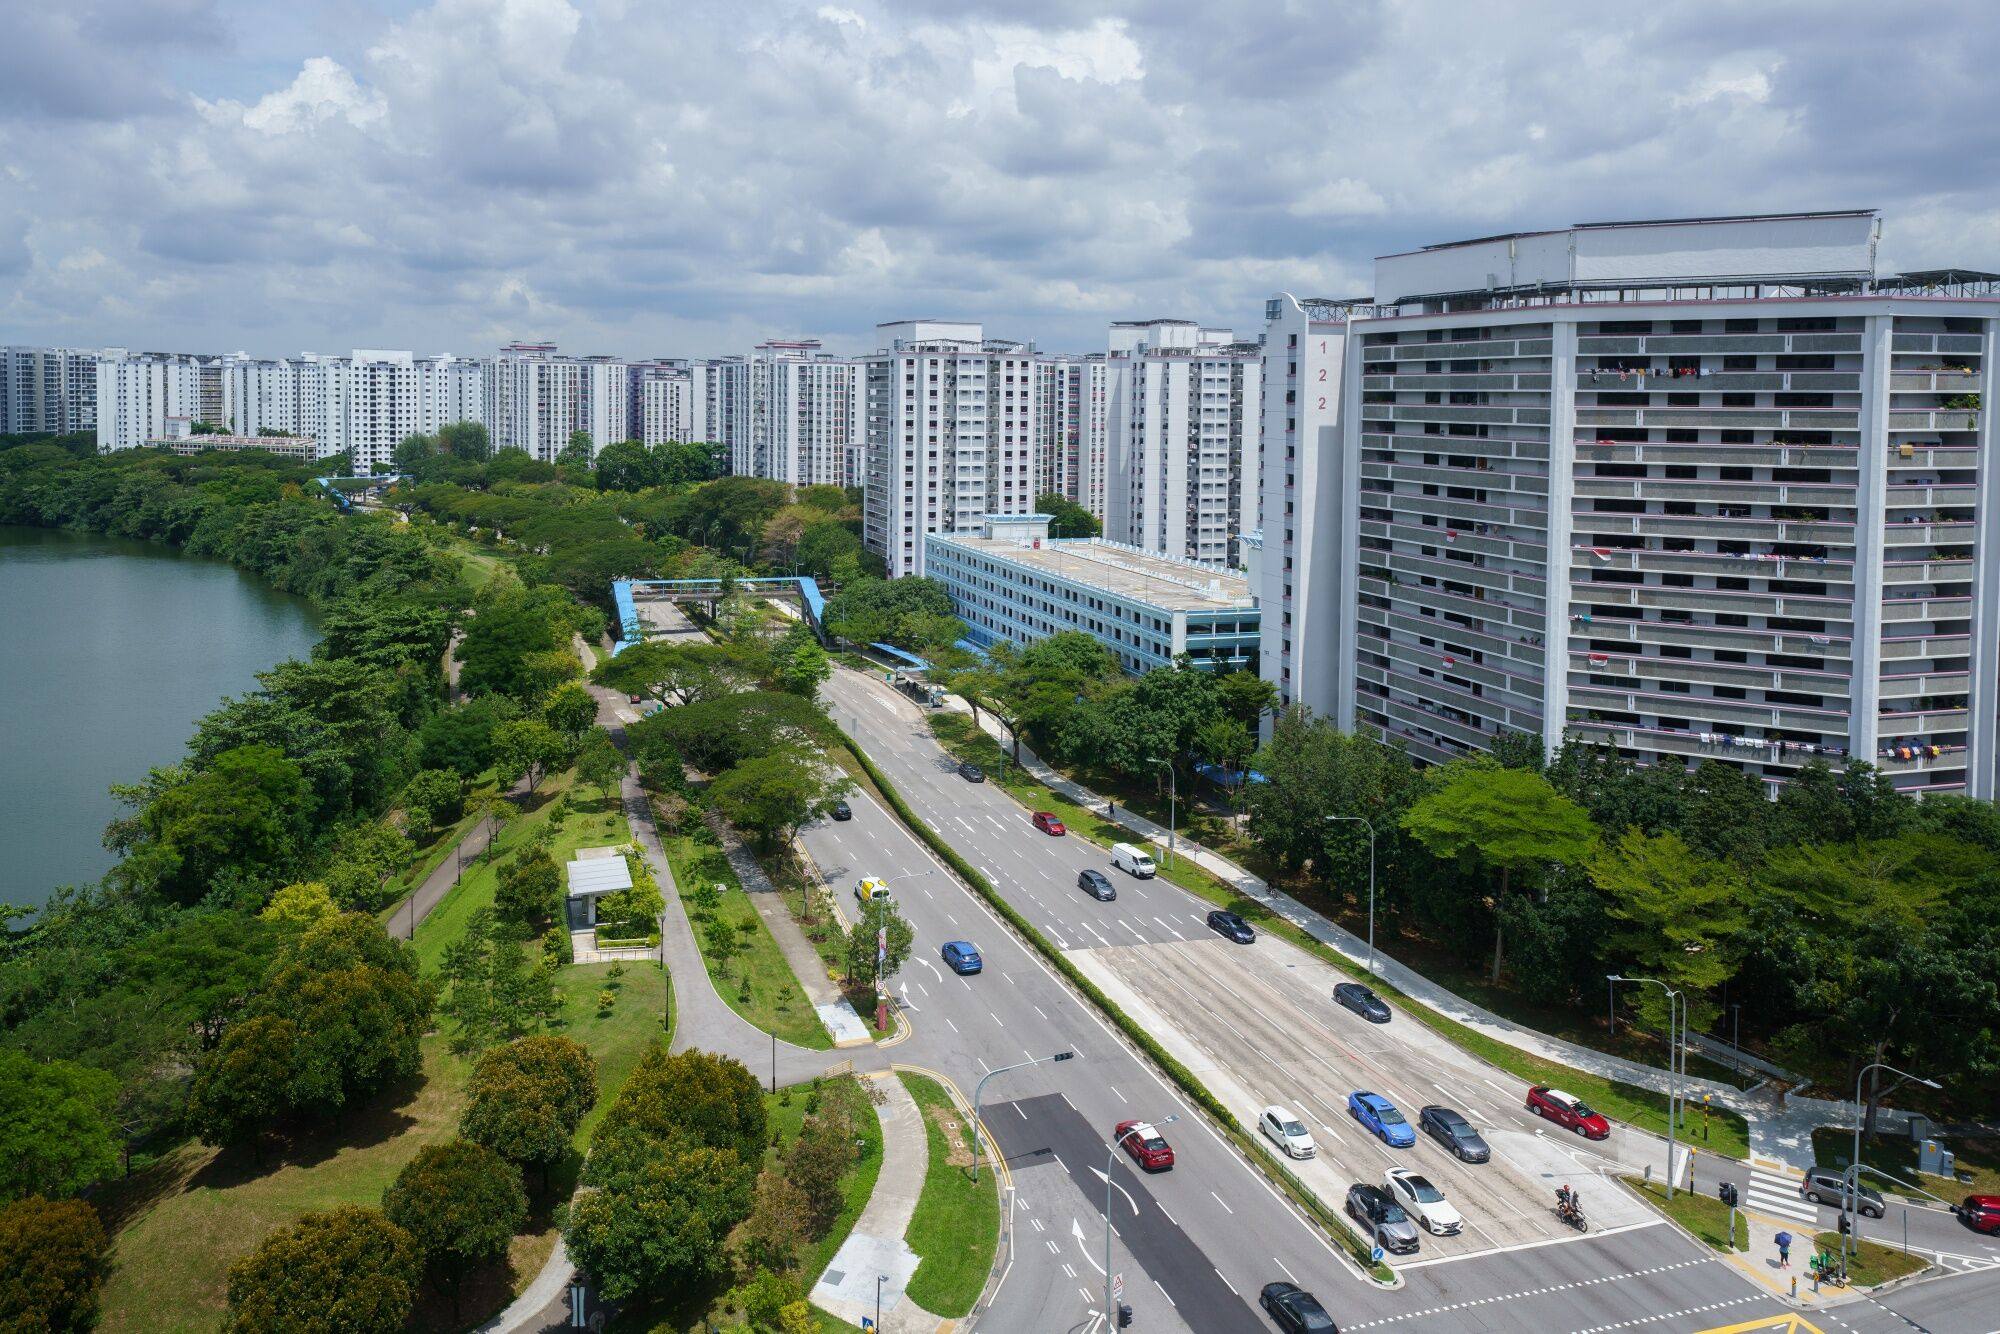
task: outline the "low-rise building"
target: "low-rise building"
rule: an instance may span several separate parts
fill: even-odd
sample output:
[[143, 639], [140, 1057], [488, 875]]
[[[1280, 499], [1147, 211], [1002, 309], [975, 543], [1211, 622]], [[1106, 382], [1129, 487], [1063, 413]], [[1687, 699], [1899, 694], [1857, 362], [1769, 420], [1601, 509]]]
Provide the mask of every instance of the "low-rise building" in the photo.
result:
[[1168, 664], [1183, 652], [1201, 667], [1219, 671], [1256, 668], [1260, 617], [1247, 576], [1103, 539], [1050, 539], [1047, 514], [993, 514], [976, 531], [925, 535], [925, 573], [944, 585], [973, 642], [985, 646], [1005, 639], [1022, 646], [1063, 631], [1081, 631], [1102, 641], [1126, 671], [1136, 673]]
[[181, 456], [191, 456], [213, 450], [232, 452], [247, 450], [261, 450], [280, 457], [309, 461], [318, 457], [318, 443], [313, 437], [292, 435], [245, 435], [221, 433], [196, 433], [190, 418], [168, 418], [164, 434], [147, 440], [147, 447], [164, 447]]

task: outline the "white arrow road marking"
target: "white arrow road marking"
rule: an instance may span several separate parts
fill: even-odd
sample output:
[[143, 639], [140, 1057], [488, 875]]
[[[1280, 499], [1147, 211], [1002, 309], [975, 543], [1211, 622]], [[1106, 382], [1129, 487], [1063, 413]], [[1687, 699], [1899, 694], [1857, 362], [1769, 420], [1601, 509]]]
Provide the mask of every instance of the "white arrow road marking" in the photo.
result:
[[942, 975], [935, 965], [930, 962], [927, 958], [919, 958], [917, 961], [931, 971], [935, 979], [942, 983]]
[[1072, 1235], [1085, 1259], [1099, 1274], [1106, 1273], [1104, 1269], [1091, 1255], [1090, 1247], [1086, 1243], [1086, 1236], [1079, 1221], [1072, 1217]]
[[1139, 1211], [1136, 1202], [1130, 1194], [1119, 1184], [1110, 1180], [1105, 1172], [1092, 1166], [1091, 1171], [1100, 1181], [1105, 1182], [1118, 1192], [1126, 1201], [1136, 1215]]

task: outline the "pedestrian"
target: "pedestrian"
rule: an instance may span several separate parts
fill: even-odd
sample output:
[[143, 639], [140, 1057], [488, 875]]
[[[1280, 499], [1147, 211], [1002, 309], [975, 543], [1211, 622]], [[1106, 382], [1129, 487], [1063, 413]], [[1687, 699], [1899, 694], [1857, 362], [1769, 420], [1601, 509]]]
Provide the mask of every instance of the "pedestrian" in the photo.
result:
[[1774, 1238], [1778, 1249], [1780, 1268], [1785, 1269], [1789, 1268], [1789, 1249], [1792, 1242], [1792, 1235], [1786, 1231], [1779, 1231]]
[[1116, 814], [1115, 799], [1107, 801], [1107, 819], [1115, 819]]

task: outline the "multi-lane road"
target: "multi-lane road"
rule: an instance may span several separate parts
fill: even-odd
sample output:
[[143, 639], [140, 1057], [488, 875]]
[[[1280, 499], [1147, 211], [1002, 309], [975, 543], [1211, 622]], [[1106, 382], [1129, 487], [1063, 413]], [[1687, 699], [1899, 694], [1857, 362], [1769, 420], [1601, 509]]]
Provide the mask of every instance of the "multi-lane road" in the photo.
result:
[[[901, 977], [914, 1033], [895, 1054], [948, 1075], [969, 1095], [986, 1072], [1062, 1049], [1080, 1059], [999, 1076], [987, 1086], [984, 1117], [1007, 1160], [1013, 1193], [1012, 1263], [987, 1320], [992, 1329], [1084, 1329], [1101, 1306], [1106, 1147], [1116, 1121], [1181, 1117], [1164, 1128], [1179, 1157], [1173, 1172], [1142, 1177], [1121, 1159], [1112, 1171], [1113, 1262], [1141, 1329], [1267, 1329], [1254, 1298], [1262, 1283], [1289, 1279], [1317, 1291], [1344, 1329], [1707, 1330], [1785, 1311], [1769, 1294], [1593, 1175], [1635, 1168], [1663, 1147], [1622, 1127], [1602, 1146], [1551, 1133], [1521, 1110], [1521, 1086], [1408, 1021], [1377, 1029], [1329, 1003], [1331, 970], [1278, 941], [1236, 947], [1205, 931], [1205, 904], [1165, 881], [1122, 877], [1085, 839], [1045, 837], [1002, 789], [961, 780], [915, 706], [874, 678], [841, 670], [825, 691], [830, 709], [917, 811], [1094, 979], [1110, 983], [1238, 1115], [1273, 1100], [1305, 1115], [1321, 1150], [1308, 1181], [1336, 1208], [1347, 1181], [1376, 1180], [1390, 1163], [1419, 1165], [1456, 1196], [1469, 1221], [1463, 1238], [1428, 1239], [1399, 1289], [1385, 1291], [1367, 1281], [1083, 1002], [878, 804], [858, 793], [852, 821], [811, 826], [802, 839], [839, 895], [864, 874], [888, 878], [918, 945]], [[1387, 1093], [1412, 1112], [1426, 1100], [1454, 1104], [1490, 1135], [1497, 1160], [1483, 1168], [1458, 1166], [1431, 1145], [1389, 1151], [1346, 1118], [1334, 1094], [1365, 1085]], [[1902, 1310], [1923, 1329], [1987, 1330], [1977, 1313], [2000, 1287], [1988, 1270], [1839, 1309], [1853, 1332]], [[1603, 1191], [1597, 1221], [1623, 1230], [1578, 1237], [1550, 1226], [1546, 1201], [1559, 1177]], [[986, 972], [961, 978], [938, 964], [937, 948], [955, 938], [978, 944]], [[1083, 866], [1108, 870], [1120, 895], [1101, 904], [1074, 887]], [[1948, 1241], [1961, 1254], [1978, 1240], [1959, 1229]], [[1957, 1227], [1926, 1214], [1926, 1226]]]

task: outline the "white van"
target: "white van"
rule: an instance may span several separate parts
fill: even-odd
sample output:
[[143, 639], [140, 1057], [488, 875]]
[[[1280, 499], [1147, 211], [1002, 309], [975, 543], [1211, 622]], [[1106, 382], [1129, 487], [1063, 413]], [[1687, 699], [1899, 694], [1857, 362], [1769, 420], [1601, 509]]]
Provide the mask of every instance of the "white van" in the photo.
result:
[[859, 880], [854, 888], [854, 896], [857, 902], [864, 904], [879, 900], [887, 900], [892, 897], [886, 882], [878, 877], [868, 876]]
[[1127, 843], [1119, 843], [1112, 846], [1112, 862], [1115, 867], [1127, 872], [1137, 878], [1151, 878], [1157, 874], [1156, 865], [1148, 854], [1137, 846]]

